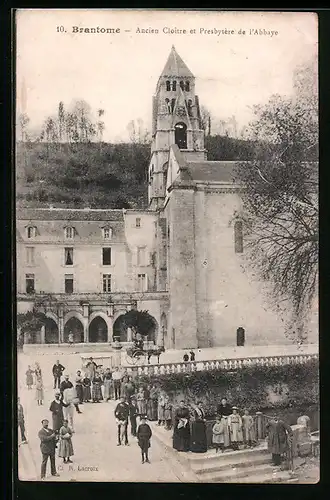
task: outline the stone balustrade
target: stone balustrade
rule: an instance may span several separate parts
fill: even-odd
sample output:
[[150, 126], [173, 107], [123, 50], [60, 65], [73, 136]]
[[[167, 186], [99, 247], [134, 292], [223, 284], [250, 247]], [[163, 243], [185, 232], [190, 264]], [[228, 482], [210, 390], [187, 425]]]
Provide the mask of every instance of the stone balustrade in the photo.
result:
[[238, 358], [219, 360], [215, 360], [172, 363], [166, 363], [154, 365], [124, 366], [128, 373], [132, 373], [134, 375], [163, 375], [175, 373], [189, 373], [197, 371], [201, 371], [222, 370], [227, 371], [238, 370], [244, 367], [251, 366], [279, 366], [291, 364], [303, 364], [313, 359], [318, 359], [318, 353], [313, 354], [279, 355], [278, 356], [260, 357]]

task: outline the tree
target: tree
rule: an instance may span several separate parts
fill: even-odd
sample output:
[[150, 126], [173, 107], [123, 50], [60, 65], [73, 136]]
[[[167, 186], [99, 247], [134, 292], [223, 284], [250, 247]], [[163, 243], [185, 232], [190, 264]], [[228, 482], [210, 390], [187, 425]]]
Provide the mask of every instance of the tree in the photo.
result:
[[140, 311], [131, 309], [133, 310], [126, 312], [123, 318], [127, 327], [132, 329], [134, 338], [139, 334], [145, 337], [149, 335], [155, 328], [155, 321], [153, 317], [146, 311]]
[[254, 107], [255, 119], [250, 125], [249, 129], [253, 147], [253, 159], [248, 163], [239, 163], [236, 169], [236, 177], [243, 184], [242, 194], [248, 253], [254, 266], [259, 272], [261, 277], [271, 283], [275, 300], [293, 304], [293, 320], [301, 336], [311, 309], [311, 304], [316, 293], [318, 277], [318, 205], [317, 201], [318, 121], [317, 100], [313, 91], [309, 97], [299, 91], [307, 88], [301, 84], [301, 77], [310, 74], [311, 68], [296, 74], [295, 95], [291, 99], [273, 96], [266, 105]]
[[26, 142], [27, 138], [27, 125], [29, 124], [30, 120], [29, 116], [25, 113], [21, 113], [19, 116], [19, 122], [21, 135], [21, 139], [23, 143]]
[[130, 140], [132, 144], [148, 144], [150, 141], [150, 135], [147, 129], [144, 125], [144, 124], [143, 120], [139, 118], [139, 119], [135, 120], [131, 120], [127, 126], [127, 128], [129, 135]]
[[212, 117], [211, 113], [205, 106], [201, 106], [200, 110], [201, 118], [201, 124], [204, 131], [207, 136], [210, 136], [211, 134], [211, 125]]
[[45, 314], [41, 312], [39, 312], [35, 309], [26, 313], [19, 313], [17, 316], [17, 322], [18, 332], [19, 336], [18, 341], [19, 344], [23, 344], [24, 340], [25, 334], [30, 334], [33, 336], [41, 330], [42, 326], [44, 326], [47, 318]]

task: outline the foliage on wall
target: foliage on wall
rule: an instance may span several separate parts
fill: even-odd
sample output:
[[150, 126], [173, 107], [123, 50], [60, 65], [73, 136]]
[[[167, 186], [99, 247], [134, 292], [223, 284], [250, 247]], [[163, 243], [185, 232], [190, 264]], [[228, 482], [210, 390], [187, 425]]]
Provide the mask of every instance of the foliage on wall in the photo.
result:
[[[139, 383], [153, 382], [157, 384], [170, 395], [173, 400], [178, 400], [183, 397], [189, 403], [195, 403], [199, 400], [203, 400], [207, 415], [214, 415], [218, 403], [223, 396], [241, 409], [246, 408], [253, 412], [260, 411], [273, 407], [285, 407], [292, 404], [296, 407], [318, 403], [318, 388], [319, 380], [318, 375], [319, 365], [317, 360], [312, 360], [304, 364], [296, 364], [270, 367], [262, 366], [245, 367], [232, 372], [217, 370], [146, 377], [144, 376], [139, 377]], [[279, 396], [274, 402], [269, 396], [269, 388]]]

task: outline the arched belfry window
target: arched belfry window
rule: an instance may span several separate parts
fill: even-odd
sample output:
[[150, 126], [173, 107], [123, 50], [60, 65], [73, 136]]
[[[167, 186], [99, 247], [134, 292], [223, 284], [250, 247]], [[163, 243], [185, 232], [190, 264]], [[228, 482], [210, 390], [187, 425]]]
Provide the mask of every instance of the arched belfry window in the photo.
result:
[[240, 220], [236, 220], [234, 226], [234, 233], [235, 249], [235, 253], [243, 253], [243, 222]]
[[180, 122], [175, 125], [175, 143], [178, 145], [179, 149], [187, 149], [187, 127], [185, 123], [181, 122]]
[[171, 113], [175, 112], [174, 111], [176, 100], [174, 97], [171, 101]]
[[167, 97], [165, 100], [166, 107], [166, 111], [169, 113], [173, 112], [172, 111], [171, 107], [171, 103], [169, 99]]
[[191, 82], [187, 81], [185, 83], [185, 89], [186, 91], [190, 91], [190, 83]]
[[192, 101], [190, 98], [187, 102], [187, 108], [189, 117], [190, 116], [192, 116]]
[[184, 92], [185, 88], [185, 85], [183, 81], [180, 81], [180, 87]]
[[171, 82], [170, 81], [166, 81], [166, 91], [171, 91]]
[[172, 90], [175, 91], [176, 91], [176, 83], [178, 83], [174, 80], [172, 83]]

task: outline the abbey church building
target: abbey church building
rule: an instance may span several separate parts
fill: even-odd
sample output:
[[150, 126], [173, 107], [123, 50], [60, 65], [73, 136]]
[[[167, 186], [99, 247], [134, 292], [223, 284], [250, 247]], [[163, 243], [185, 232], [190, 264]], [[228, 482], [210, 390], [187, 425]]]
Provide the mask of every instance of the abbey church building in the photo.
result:
[[199, 101], [193, 73], [173, 47], [158, 81], [152, 101], [152, 138], [148, 188], [149, 210], [45, 209], [21, 209], [17, 211], [17, 274], [18, 312], [23, 312], [36, 305], [47, 314], [50, 322], [35, 343], [66, 343], [68, 331], [73, 331], [76, 343], [110, 343], [116, 334], [124, 342], [131, 340], [119, 318], [129, 309], [149, 310], [156, 324], [149, 340], [168, 349], [185, 349], [236, 345], [236, 328], [243, 327], [246, 333], [246, 345], [284, 344], [286, 339], [279, 319], [267, 304], [264, 284], [257, 282], [247, 270], [244, 259], [244, 228], [241, 218], [243, 207], [233, 176], [235, 161], [207, 161]]

